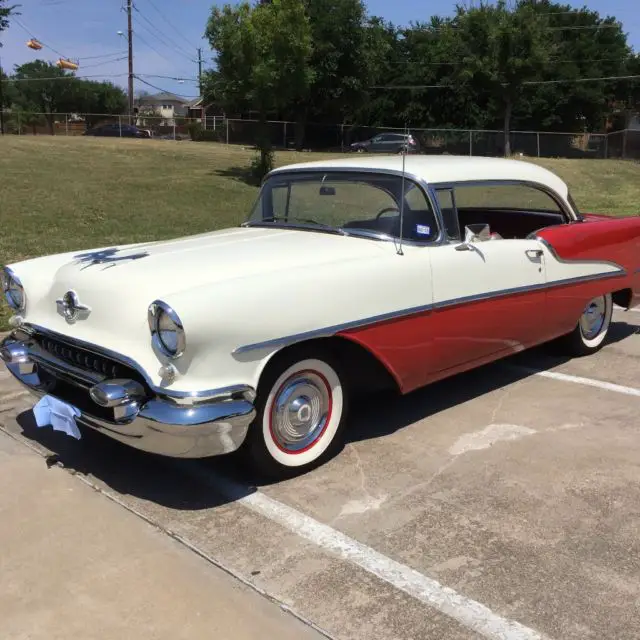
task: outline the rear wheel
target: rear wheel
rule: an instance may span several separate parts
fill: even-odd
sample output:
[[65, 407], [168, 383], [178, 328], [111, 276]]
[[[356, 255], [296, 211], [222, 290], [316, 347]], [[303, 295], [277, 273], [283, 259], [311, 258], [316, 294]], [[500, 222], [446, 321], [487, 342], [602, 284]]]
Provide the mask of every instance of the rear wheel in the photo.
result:
[[611, 323], [613, 304], [611, 294], [606, 294], [590, 300], [584, 309], [574, 330], [559, 340], [564, 352], [576, 356], [588, 355], [597, 351], [603, 346]]
[[275, 479], [289, 477], [303, 473], [317, 466], [329, 458], [341, 444], [345, 422], [347, 397], [345, 376], [339, 363], [329, 354], [312, 351], [303, 352], [297, 351], [279, 361], [268, 369], [261, 382], [256, 403], [257, 416], [249, 431], [246, 444], [251, 463], [263, 474]]

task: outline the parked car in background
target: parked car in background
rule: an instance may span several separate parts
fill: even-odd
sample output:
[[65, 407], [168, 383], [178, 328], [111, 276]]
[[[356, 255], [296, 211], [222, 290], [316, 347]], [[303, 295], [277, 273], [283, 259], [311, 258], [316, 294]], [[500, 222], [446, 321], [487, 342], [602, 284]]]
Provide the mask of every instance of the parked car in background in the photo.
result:
[[114, 123], [110, 124], [107, 124], [87, 130], [83, 135], [92, 136], [118, 137], [139, 138], [151, 138], [152, 134], [150, 130], [146, 129], [141, 129], [133, 125], [125, 124]]
[[0, 355], [11, 373], [26, 387], [78, 423], [139, 449], [175, 457], [206, 457], [242, 449], [255, 467], [277, 478], [308, 470], [337, 451], [347, 426], [349, 400], [357, 392], [391, 388], [402, 393], [557, 338], [569, 355], [587, 355], [601, 349], [609, 331], [614, 303], [626, 308], [640, 305], [640, 218], [581, 214], [560, 177], [532, 163], [507, 159], [392, 155], [346, 158], [279, 167], [267, 175], [253, 209], [241, 226], [177, 239], [77, 251], [22, 261], [4, 268], [3, 291], [14, 312], [13, 331], [1, 344]]
[[381, 133], [368, 140], [352, 143], [350, 146], [351, 151], [358, 152], [398, 153], [405, 151], [408, 153], [415, 153], [419, 151], [419, 144], [413, 135], [400, 133]]

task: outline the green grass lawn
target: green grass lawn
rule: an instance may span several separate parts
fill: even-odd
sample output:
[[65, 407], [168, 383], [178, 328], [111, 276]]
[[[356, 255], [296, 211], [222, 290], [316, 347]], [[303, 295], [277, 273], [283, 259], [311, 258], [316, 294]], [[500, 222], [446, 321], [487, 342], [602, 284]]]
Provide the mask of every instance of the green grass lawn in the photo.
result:
[[[257, 188], [246, 183], [241, 174], [248, 166], [255, 152], [238, 147], [215, 144], [166, 141], [37, 136], [5, 136], [0, 138], [0, 263], [6, 264], [30, 257], [98, 246], [170, 238], [238, 224], [247, 216], [257, 193]], [[619, 161], [577, 160], [535, 160], [557, 173], [567, 181], [581, 210], [624, 215], [640, 212], [640, 164]], [[278, 165], [333, 156], [322, 154], [279, 152], [276, 159]], [[0, 327], [5, 325], [7, 314], [5, 309], [0, 315]]]

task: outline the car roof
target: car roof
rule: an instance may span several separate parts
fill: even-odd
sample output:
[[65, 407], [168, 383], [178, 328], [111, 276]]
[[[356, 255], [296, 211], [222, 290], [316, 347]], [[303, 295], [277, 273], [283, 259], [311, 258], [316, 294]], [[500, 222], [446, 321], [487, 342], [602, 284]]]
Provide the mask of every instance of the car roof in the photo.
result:
[[[444, 155], [406, 155], [405, 160], [405, 170], [407, 174], [430, 184], [445, 183], [453, 183], [494, 180], [534, 182], [550, 188], [566, 200], [568, 196], [568, 188], [565, 182], [554, 173], [540, 166], [527, 161], [499, 158]], [[368, 156], [358, 155], [342, 158], [300, 163], [283, 166], [273, 170], [271, 175], [288, 171], [311, 170], [348, 170], [384, 171], [402, 172], [403, 160], [402, 155], [376, 155]]]

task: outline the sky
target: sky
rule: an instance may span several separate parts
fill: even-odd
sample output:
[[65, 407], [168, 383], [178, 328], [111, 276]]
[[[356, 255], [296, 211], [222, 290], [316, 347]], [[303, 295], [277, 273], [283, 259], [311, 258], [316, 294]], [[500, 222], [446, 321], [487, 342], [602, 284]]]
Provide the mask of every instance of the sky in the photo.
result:
[[[124, 87], [127, 81], [127, 45], [125, 37], [118, 35], [118, 31], [127, 32], [126, 12], [122, 8], [123, 0], [16, 0], [21, 14], [1, 36], [0, 61], [3, 69], [13, 70], [14, 65], [21, 64], [40, 58], [54, 62], [61, 56], [80, 61], [79, 75], [109, 80]], [[189, 98], [197, 96], [197, 49], [201, 46], [205, 68], [212, 65], [212, 53], [202, 35], [213, 4], [212, 0], [134, 0], [134, 73], [142, 78], [134, 83], [136, 90], [158, 91], [164, 89]], [[397, 25], [407, 25], [413, 21], [427, 21], [431, 15], [452, 15], [456, 2], [448, 0], [365, 0], [370, 14], [380, 16]], [[564, 0], [575, 8], [585, 6], [599, 12], [603, 16], [612, 15], [622, 22], [630, 45], [640, 52], [640, 0]], [[31, 35], [47, 46], [39, 51], [33, 51], [25, 45]], [[463, 4], [474, 0], [460, 0]]]

